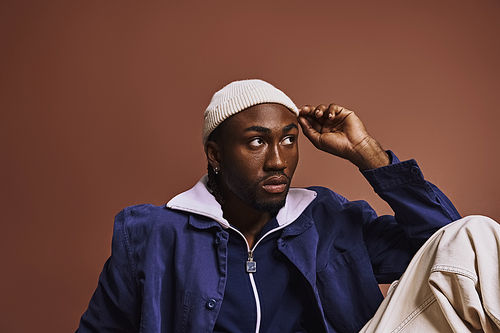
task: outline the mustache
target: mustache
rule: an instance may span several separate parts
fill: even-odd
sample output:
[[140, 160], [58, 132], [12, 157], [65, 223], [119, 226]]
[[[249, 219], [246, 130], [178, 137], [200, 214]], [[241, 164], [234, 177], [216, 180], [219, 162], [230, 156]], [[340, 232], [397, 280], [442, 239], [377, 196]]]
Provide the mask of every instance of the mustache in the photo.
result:
[[282, 171], [272, 171], [274, 172], [270, 172], [264, 176], [259, 179], [258, 179], [257, 183], [263, 182], [264, 181], [272, 177], [277, 176], [283, 176], [287, 178], [287, 181], [289, 185], [291, 182], [291, 178]]

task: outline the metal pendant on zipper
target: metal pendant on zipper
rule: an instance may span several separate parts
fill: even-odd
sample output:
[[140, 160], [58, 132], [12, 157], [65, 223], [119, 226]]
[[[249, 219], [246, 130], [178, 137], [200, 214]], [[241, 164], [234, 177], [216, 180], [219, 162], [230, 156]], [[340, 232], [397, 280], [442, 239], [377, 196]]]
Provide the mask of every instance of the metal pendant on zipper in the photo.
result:
[[248, 254], [248, 259], [246, 263], [246, 272], [249, 273], [255, 273], [256, 271], [256, 263], [257, 262], [253, 261], [253, 251], [249, 251]]

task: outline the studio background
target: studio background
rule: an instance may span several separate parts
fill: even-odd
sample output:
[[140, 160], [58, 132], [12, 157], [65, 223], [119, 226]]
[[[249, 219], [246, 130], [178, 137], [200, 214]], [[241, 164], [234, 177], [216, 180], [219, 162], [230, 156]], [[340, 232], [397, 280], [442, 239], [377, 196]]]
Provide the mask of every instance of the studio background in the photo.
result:
[[[1, 1], [0, 6], [0, 121], [1, 155], [0, 332], [74, 332], [97, 284], [98, 276], [109, 254], [114, 215], [126, 206], [141, 203], [163, 204], [174, 195], [193, 186], [207, 169], [201, 142], [202, 115], [213, 93], [232, 80], [261, 77], [283, 90], [299, 105], [335, 102], [357, 112], [370, 132], [386, 149], [391, 149], [402, 159], [416, 158], [427, 179], [438, 185], [455, 204], [462, 215], [481, 214], [500, 220], [499, 159], [497, 140], [499, 120], [498, 98], [500, 85], [500, 2], [495, 0], [361, 1], [87, 1]], [[301, 155], [293, 186], [325, 185], [352, 200], [367, 199], [381, 215], [392, 211], [375, 194], [353, 165], [315, 150], [303, 135], [300, 141]]]

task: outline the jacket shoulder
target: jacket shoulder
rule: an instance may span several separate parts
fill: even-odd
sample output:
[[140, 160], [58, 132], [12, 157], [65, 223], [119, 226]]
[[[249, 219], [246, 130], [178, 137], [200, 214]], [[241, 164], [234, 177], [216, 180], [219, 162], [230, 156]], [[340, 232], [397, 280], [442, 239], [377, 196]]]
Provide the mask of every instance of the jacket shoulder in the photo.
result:
[[164, 205], [157, 206], [152, 204], [141, 204], [127, 207], [115, 216], [115, 225], [120, 224], [129, 232], [140, 233], [140, 231], [149, 232], [159, 229], [169, 229], [184, 226], [190, 218], [186, 213], [169, 209]]
[[153, 216], [160, 216], [165, 214], [168, 210], [165, 205], [142, 204], [135, 205], [129, 206], [123, 209], [123, 213], [128, 217], [133, 218], [140, 218], [146, 216], [150, 217]]
[[319, 186], [312, 186], [307, 188], [307, 189], [315, 191], [317, 193], [317, 197], [315, 200], [316, 202], [329, 201], [333, 203], [336, 203], [340, 205], [343, 205], [350, 202], [346, 198], [339, 194], [325, 187]]
[[372, 207], [365, 200], [360, 200], [350, 201], [341, 195], [327, 188], [319, 186], [314, 186], [307, 188], [315, 191], [317, 193], [317, 197], [308, 208], [310, 209], [314, 218], [318, 219], [318, 215], [321, 220], [326, 218], [329, 220], [333, 218], [340, 220], [344, 219], [348, 220], [352, 220], [354, 216], [358, 217], [354, 220], [366, 223], [378, 217]]

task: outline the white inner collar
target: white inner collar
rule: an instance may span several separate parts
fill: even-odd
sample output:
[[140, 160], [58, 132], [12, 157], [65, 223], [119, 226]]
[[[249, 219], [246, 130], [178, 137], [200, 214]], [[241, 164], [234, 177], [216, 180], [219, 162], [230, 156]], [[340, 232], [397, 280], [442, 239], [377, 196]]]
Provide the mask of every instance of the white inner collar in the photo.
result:
[[[170, 209], [185, 211], [205, 216], [217, 221], [224, 228], [229, 228], [230, 224], [223, 216], [222, 208], [213, 195], [209, 191], [207, 187], [208, 176], [204, 175], [196, 185], [189, 190], [179, 194], [170, 200], [166, 205]], [[290, 188], [286, 201], [285, 206], [281, 208], [276, 217], [278, 223], [280, 227], [290, 224], [297, 219], [317, 195], [315, 191], [299, 188]]]

